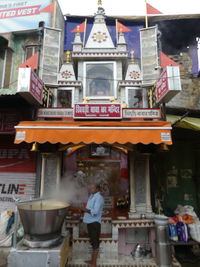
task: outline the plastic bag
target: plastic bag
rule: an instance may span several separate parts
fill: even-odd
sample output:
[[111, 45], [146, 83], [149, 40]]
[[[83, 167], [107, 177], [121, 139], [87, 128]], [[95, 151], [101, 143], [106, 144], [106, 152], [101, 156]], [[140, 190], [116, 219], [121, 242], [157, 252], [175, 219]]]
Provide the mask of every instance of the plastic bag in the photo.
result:
[[190, 215], [196, 220], [198, 220], [198, 217], [196, 213], [195, 212], [193, 207], [189, 205], [181, 206], [183, 205], [177, 205], [177, 207], [174, 212], [177, 216], [178, 215], [182, 216], [186, 214]]
[[177, 222], [176, 227], [179, 241], [188, 242], [189, 238], [187, 225], [185, 223], [181, 222]]
[[190, 231], [190, 235], [192, 239], [198, 242], [200, 242], [200, 222], [197, 222], [193, 224], [189, 224], [188, 226]]
[[[13, 224], [12, 222], [12, 226], [9, 225], [9, 229], [8, 228], [8, 221], [10, 224], [9, 219], [11, 218], [8, 211], [4, 211], [0, 213], [0, 246], [7, 247], [11, 246], [12, 244]], [[6, 230], [8, 230], [10, 231], [6, 232]]]
[[169, 233], [169, 237], [172, 241], [176, 241], [177, 243], [178, 239], [177, 229], [175, 224], [170, 224], [168, 225]]

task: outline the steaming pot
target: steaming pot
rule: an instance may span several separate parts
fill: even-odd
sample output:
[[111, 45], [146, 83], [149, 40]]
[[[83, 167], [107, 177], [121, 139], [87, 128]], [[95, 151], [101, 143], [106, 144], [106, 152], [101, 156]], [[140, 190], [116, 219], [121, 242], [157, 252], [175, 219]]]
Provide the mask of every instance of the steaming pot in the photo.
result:
[[25, 235], [24, 239], [30, 241], [42, 241], [55, 240], [59, 238], [61, 234], [61, 230], [64, 219], [67, 213], [67, 209], [69, 204], [61, 201], [50, 199], [39, 199], [25, 202], [20, 202], [17, 204], [22, 224], [24, 228]]

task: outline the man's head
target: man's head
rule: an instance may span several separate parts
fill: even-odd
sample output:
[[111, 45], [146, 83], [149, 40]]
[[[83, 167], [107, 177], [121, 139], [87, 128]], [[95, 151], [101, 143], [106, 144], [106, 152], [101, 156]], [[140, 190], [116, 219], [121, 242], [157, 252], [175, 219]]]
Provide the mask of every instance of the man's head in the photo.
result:
[[100, 185], [98, 184], [91, 184], [90, 187], [90, 193], [95, 194], [95, 193], [100, 191]]

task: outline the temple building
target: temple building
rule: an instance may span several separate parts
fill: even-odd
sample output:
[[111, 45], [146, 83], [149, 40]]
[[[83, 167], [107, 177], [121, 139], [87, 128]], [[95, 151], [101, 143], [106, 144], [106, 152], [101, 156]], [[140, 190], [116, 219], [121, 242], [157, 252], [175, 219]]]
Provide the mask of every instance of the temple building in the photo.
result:
[[[150, 169], [150, 159], [151, 155], [167, 149], [167, 146], [172, 144], [171, 133], [171, 124], [166, 121], [162, 108], [152, 108], [153, 97], [151, 94], [151, 90], [160, 74], [158, 57], [157, 44], [153, 41], [157, 36], [157, 27], [144, 28], [139, 26], [140, 44], [142, 55], [142, 62], [135, 55], [138, 51], [128, 50], [125, 33], [125, 26], [117, 21], [115, 41], [112, 37], [106, 23], [106, 16], [100, 0], [88, 37], [82, 34], [82, 28], [86, 29], [86, 21], [72, 30], [74, 37], [71, 44], [71, 51], [67, 50], [65, 54], [65, 61], [59, 70], [57, 87], [52, 83], [50, 74], [45, 84], [51, 87], [54, 97], [53, 108], [39, 108], [37, 121], [22, 122], [16, 126], [16, 131], [15, 143], [25, 142], [34, 144], [34, 149], [41, 157], [40, 197], [47, 197], [58, 191], [59, 195], [70, 201], [71, 205], [69, 215], [66, 220], [66, 228], [72, 232], [72, 256], [69, 266], [80, 266], [84, 259], [89, 258], [90, 246], [85, 227], [81, 221], [81, 215], [79, 211], [80, 204], [86, 202], [88, 197], [88, 185], [92, 183], [100, 183], [105, 199], [105, 205], [103, 213], [99, 263], [103, 266], [123, 266], [127, 260], [130, 264], [133, 260], [131, 253], [138, 242], [151, 249], [152, 257], [144, 262], [145, 266], [155, 266], [155, 242], [154, 215], [158, 210], [158, 206], [155, 207], [156, 199], [151, 190]], [[153, 211], [152, 200], [154, 207]]]

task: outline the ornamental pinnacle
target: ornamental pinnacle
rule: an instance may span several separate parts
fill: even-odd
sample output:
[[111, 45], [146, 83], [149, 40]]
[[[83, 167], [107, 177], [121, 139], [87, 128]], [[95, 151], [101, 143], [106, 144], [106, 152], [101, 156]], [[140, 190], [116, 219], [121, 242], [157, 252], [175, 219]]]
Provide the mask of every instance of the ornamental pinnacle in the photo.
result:
[[98, 0], [98, 6], [102, 7], [102, 0]]

